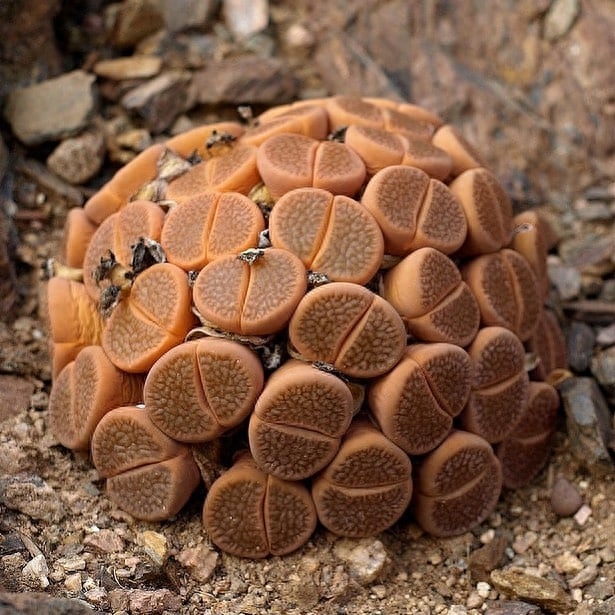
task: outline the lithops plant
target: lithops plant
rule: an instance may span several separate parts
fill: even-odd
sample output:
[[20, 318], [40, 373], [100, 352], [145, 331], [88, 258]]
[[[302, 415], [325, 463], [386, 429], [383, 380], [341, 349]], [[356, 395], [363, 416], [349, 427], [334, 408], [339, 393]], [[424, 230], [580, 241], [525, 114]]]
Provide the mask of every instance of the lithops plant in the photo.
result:
[[272, 108], [247, 124], [225, 122], [197, 128], [150, 147], [125, 166], [81, 208], [68, 213], [61, 253], [47, 288], [54, 378], [49, 411], [51, 429], [61, 444], [76, 451], [89, 451], [112, 501], [135, 517], [152, 521], [176, 515], [204, 482], [203, 528], [219, 548], [244, 558], [286, 554], [307, 542], [318, 522], [337, 535], [360, 537], [384, 531], [408, 513], [428, 532], [444, 537], [471, 530], [494, 510], [502, 488], [519, 488], [538, 475], [548, 456], [559, 400], [548, 380], [566, 361], [562, 335], [555, 318], [544, 306], [548, 285], [545, 262], [554, 240], [548, 227], [535, 212], [514, 215], [510, 200], [493, 173], [457, 130], [420, 106], [380, 99], [337, 96]]

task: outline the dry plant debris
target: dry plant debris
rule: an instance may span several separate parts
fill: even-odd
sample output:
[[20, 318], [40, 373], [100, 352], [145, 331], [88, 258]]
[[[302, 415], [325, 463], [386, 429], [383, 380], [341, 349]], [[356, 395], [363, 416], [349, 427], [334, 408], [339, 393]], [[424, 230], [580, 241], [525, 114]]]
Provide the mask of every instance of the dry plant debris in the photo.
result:
[[[230, 122], [196, 128], [143, 151], [67, 219], [62, 253], [48, 288], [54, 381], [49, 407], [53, 432], [65, 447], [89, 452], [115, 503], [135, 517], [150, 520], [170, 519], [186, 504], [203, 476], [207, 489], [202, 523], [213, 542], [228, 553], [254, 558], [290, 553], [308, 540], [318, 522], [339, 536], [369, 537], [391, 527], [408, 508], [424, 530], [437, 536], [459, 535], [478, 525], [495, 509], [503, 484], [513, 489], [529, 483], [547, 462], [560, 399], [552, 385], [555, 371], [566, 368], [564, 339], [555, 319], [545, 308], [546, 257], [553, 238], [546, 222], [533, 213], [514, 219], [509, 197], [477, 153], [455, 129], [421, 107], [387, 100], [337, 96], [272, 108], [247, 125]], [[217, 444], [205, 467], [196, 449], [207, 442]]]

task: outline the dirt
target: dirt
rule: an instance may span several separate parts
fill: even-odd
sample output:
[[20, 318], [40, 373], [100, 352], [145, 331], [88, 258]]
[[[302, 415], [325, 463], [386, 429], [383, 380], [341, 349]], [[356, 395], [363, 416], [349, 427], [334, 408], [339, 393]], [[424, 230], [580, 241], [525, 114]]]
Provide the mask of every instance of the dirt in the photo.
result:
[[[11, 312], [0, 323], [0, 612], [76, 612], [87, 605], [104, 613], [221, 613], [424, 614], [571, 612], [580, 615], [615, 613], [615, 472], [590, 467], [574, 454], [563, 413], [548, 466], [529, 487], [504, 493], [494, 513], [474, 531], [445, 541], [427, 536], [407, 517], [379, 537], [361, 540], [340, 539], [320, 528], [304, 547], [289, 556], [258, 561], [243, 560], [217, 551], [202, 529], [200, 518], [204, 493], [199, 491], [175, 519], [155, 524], [136, 521], [111, 504], [90, 461], [61, 447], [47, 428], [47, 406], [51, 377], [44, 309], [44, 262], [57, 253], [64, 219], [74, 193], [46, 184], [43, 172], [22, 173], [24, 161], [44, 162], [54, 143], [24, 146], [4, 123], [1, 131], [10, 153], [2, 194], [7, 232], [0, 254], [2, 296]], [[293, 78], [293, 97], [351, 93], [407, 99], [428, 106], [459, 126], [484, 156], [512, 195], [517, 210], [540, 205], [561, 234], [553, 257], [560, 265], [579, 246], [613, 234], [615, 183], [615, 83], [612, 59], [615, 54], [612, 2], [597, 0], [580, 2], [503, 0], [497, 3], [383, 2], [333, 0], [329, 2], [270, 2], [270, 26], [245, 43], [224, 32], [224, 12], [213, 10], [202, 30], [217, 38], [223, 54], [262, 53], [282, 62]], [[28, 26], [40, 34], [45, 56], [29, 48], [22, 64], [3, 47], [5, 90], [77, 68], [90, 68], [96, 58], [131, 54], [135, 48], [121, 49], [102, 38], [82, 40], [85, 20], [94, 31], [104, 30], [105, 2], [89, 2], [85, 18], [76, 9], [77, 3], [48, 2], [56, 29], [47, 31], [48, 13], [38, 12]], [[573, 321], [586, 323], [597, 333], [613, 322], [613, 299], [604, 299], [614, 268], [582, 269], [582, 259], [573, 260], [581, 286], [567, 301], [586, 301], [582, 306], [558, 302], [567, 329]], [[581, 493], [583, 506], [575, 517], [557, 517], [550, 505], [551, 489], [558, 476], [565, 476]], [[195, 105], [181, 113], [193, 121], [229, 116], [239, 99]], [[122, 115], [106, 84], [98, 114], [105, 122]], [[98, 177], [76, 188], [86, 198], [117, 166], [108, 155]], [[512, 574], [518, 568], [523, 574], [510, 590], [492, 571]], [[142, 128], [148, 117], [129, 114], [134, 128]], [[587, 364], [578, 375], [593, 376]]]

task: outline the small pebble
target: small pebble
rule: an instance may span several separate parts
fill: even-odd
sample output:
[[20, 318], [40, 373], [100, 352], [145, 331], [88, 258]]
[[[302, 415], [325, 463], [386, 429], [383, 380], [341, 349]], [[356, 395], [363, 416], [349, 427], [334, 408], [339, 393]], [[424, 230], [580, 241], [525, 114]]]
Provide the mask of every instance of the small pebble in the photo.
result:
[[108, 604], [108, 593], [104, 588], [100, 587], [94, 587], [87, 590], [84, 594], [85, 599], [90, 603], [97, 607], [106, 607]]
[[517, 554], [522, 554], [526, 552], [537, 540], [538, 536], [536, 532], [529, 531], [524, 534], [516, 538], [512, 546], [514, 550]]
[[315, 42], [315, 38], [314, 34], [301, 24], [295, 23], [290, 26], [284, 35], [284, 39], [287, 44], [292, 47], [311, 47]]
[[565, 35], [572, 26], [579, 13], [580, 9], [578, 0], [555, 0], [551, 5], [545, 17], [544, 32], [545, 38], [550, 41], [554, 41]]
[[182, 599], [168, 589], [164, 588], [163, 589], [147, 590], [143, 590], [139, 589], [129, 590], [129, 611], [134, 614], [139, 613], [163, 613], [165, 612], [178, 613], [181, 607]]
[[168, 542], [165, 536], [157, 532], [148, 530], [138, 534], [138, 542], [147, 554], [156, 565], [162, 566], [168, 557]]
[[24, 567], [22, 571], [23, 576], [35, 581], [42, 590], [49, 586], [49, 581], [48, 577], [49, 573], [49, 569], [44, 555], [40, 554], [31, 559]]
[[554, 559], [554, 567], [557, 572], [561, 574], [576, 574], [583, 569], [583, 564], [578, 557], [569, 551], [566, 551]]
[[551, 505], [553, 512], [560, 516], [565, 517], [572, 516], [578, 511], [582, 504], [582, 498], [576, 486], [569, 481], [565, 477], [561, 476], [556, 480], [551, 493]]
[[77, 555], [75, 556], [66, 557], [58, 559], [57, 564], [66, 572], [74, 572], [84, 570], [86, 566], [86, 562], [84, 558]]
[[241, 38], [250, 36], [265, 29], [269, 20], [269, 9], [267, 0], [223, 0], [223, 12], [226, 24], [229, 29], [236, 37]]
[[615, 344], [615, 322], [613, 324], [603, 328], [599, 329], [596, 338], [596, 343], [601, 346], [609, 346]]
[[590, 507], [584, 504], [577, 510], [575, 516], [574, 514], [574, 519], [579, 526], [583, 526], [587, 521], [591, 515], [592, 511]]
[[579, 294], [581, 287], [581, 274], [577, 268], [560, 264], [548, 263], [548, 275], [553, 285], [557, 288], [560, 298], [564, 301], [570, 300], [576, 298]]
[[599, 383], [606, 394], [607, 398], [612, 402], [615, 397], [615, 346], [611, 346], [596, 353], [591, 360], [591, 372]]
[[610, 547], [606, 547], [599, 550], [597, 554], [603, 562], [607, 563], [611, 563], [615, 562], [615, 550]]
[[377, 579], [382, 572], [387, 559], [386, 549], [381, 541], [372, 538], [360, 539], [353, 539], [343, 538], [334, 545], [334, 552], [337, 557], [346, 562], [349, 571], [352, 577], [360, 584], [365, 585], [372, 582]]
[[473, 579], [484, 582], [488, 581], [490, 572], [500, 566], [505, 556], [507, 545], [507, 540], [505, 536], [501, 535], [496, 535], [492, 541], [471, 552], [468, 558], [468, 565]]
[[466, 606], [471, 609], [476, 609], [481, 607], [484, 601], [483, 597], [482, 597], [476, 592], [471, 592], [468, 597], [466, 602]]
[[479, 539], [482, 544], [486, 545], [492, 542], [495, 536], [495, 530], [491, 528], [484, 532], [480, 535]]
[[379, 599], [381, 600], [385, 598], [386, 596], [386, 588], [384, 585], [378, 584], [380, 585], [374, 585], [371, 589], [372, 593]]
[[217, 565], [219, 556], [217, 552], [209, 547], [205, 544], [201, 544], [194, 547], [189, 547], [182, 550], [177, 556], [177, 560], [184, 566], [189, 569], [193, 577], [198, 581], [202, 583], [206, 582], [212, 575]]
[[103, 553], [112, 553], [122, 551], [124, 547], [124, 540], [115, 531], [108, 529], [102, 529], [86, 535], [83, 541], [84, 546], [94, 549]]
[[77, 593], [82, 590], [82, 584], [81, 575], [78, 573], [75, 573], [68, 575], [64, 581], [64, 585], [69, 592]]
[[491, 587], [488, 583], [480, 581], [476, 585], [476, 589], [479, 595], [480, 596], [485, 599], [488, 598], [491, 591]]
[[573, 600], [577, 603], [581, 603], [583, 599], [583, 593], [581, 589], [579, 588], [575, 588], [571, 590], [570, 594]]
[[65, 139], [54, 149], [47, 159], [47, 166], [60, 177], [71, 184], [80, 184], [86, 182], [98, 173], [102, 166], [105, 154], [105, 144], [102, 132], [94, 130], [88, 130], [74, 137]]

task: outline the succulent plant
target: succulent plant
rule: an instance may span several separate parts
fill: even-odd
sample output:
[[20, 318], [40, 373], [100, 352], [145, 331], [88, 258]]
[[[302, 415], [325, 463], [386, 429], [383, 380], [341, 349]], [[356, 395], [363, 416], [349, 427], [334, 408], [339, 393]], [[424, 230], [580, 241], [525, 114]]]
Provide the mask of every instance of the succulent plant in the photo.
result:
[[254, 558], [288, 553], [306, 542], [319, 522], [337, 535], [361, 537], [388, 529], [408, 511], [425, 531], [441, 537], [466, 532], [492, 512], [503, 488], [518, 488], [535, 478], [548, 458], [559, 401], [549, 377], [567, 362], [557, 319], [544, 306], [548, 287], [545, 262], [554, 235], [535, 211], [514, 215], [509, 197], [481, 158], [456, 129], [420, 106], [378, 99], [337, 96], [272, 108], [248, 125], [226, 122], [197, 128], [150, 147], [123, 168], [81, 208], [69, 211], [58, 267], [47, 288], [54, 377], [49, 410], [51, 428], [62, 446], [89, 452], [113, 502], [137, 518], [156, 521], [177, 515], [202, 481], [207, 488], [202, 523], [215, 544], [233, 554]]

